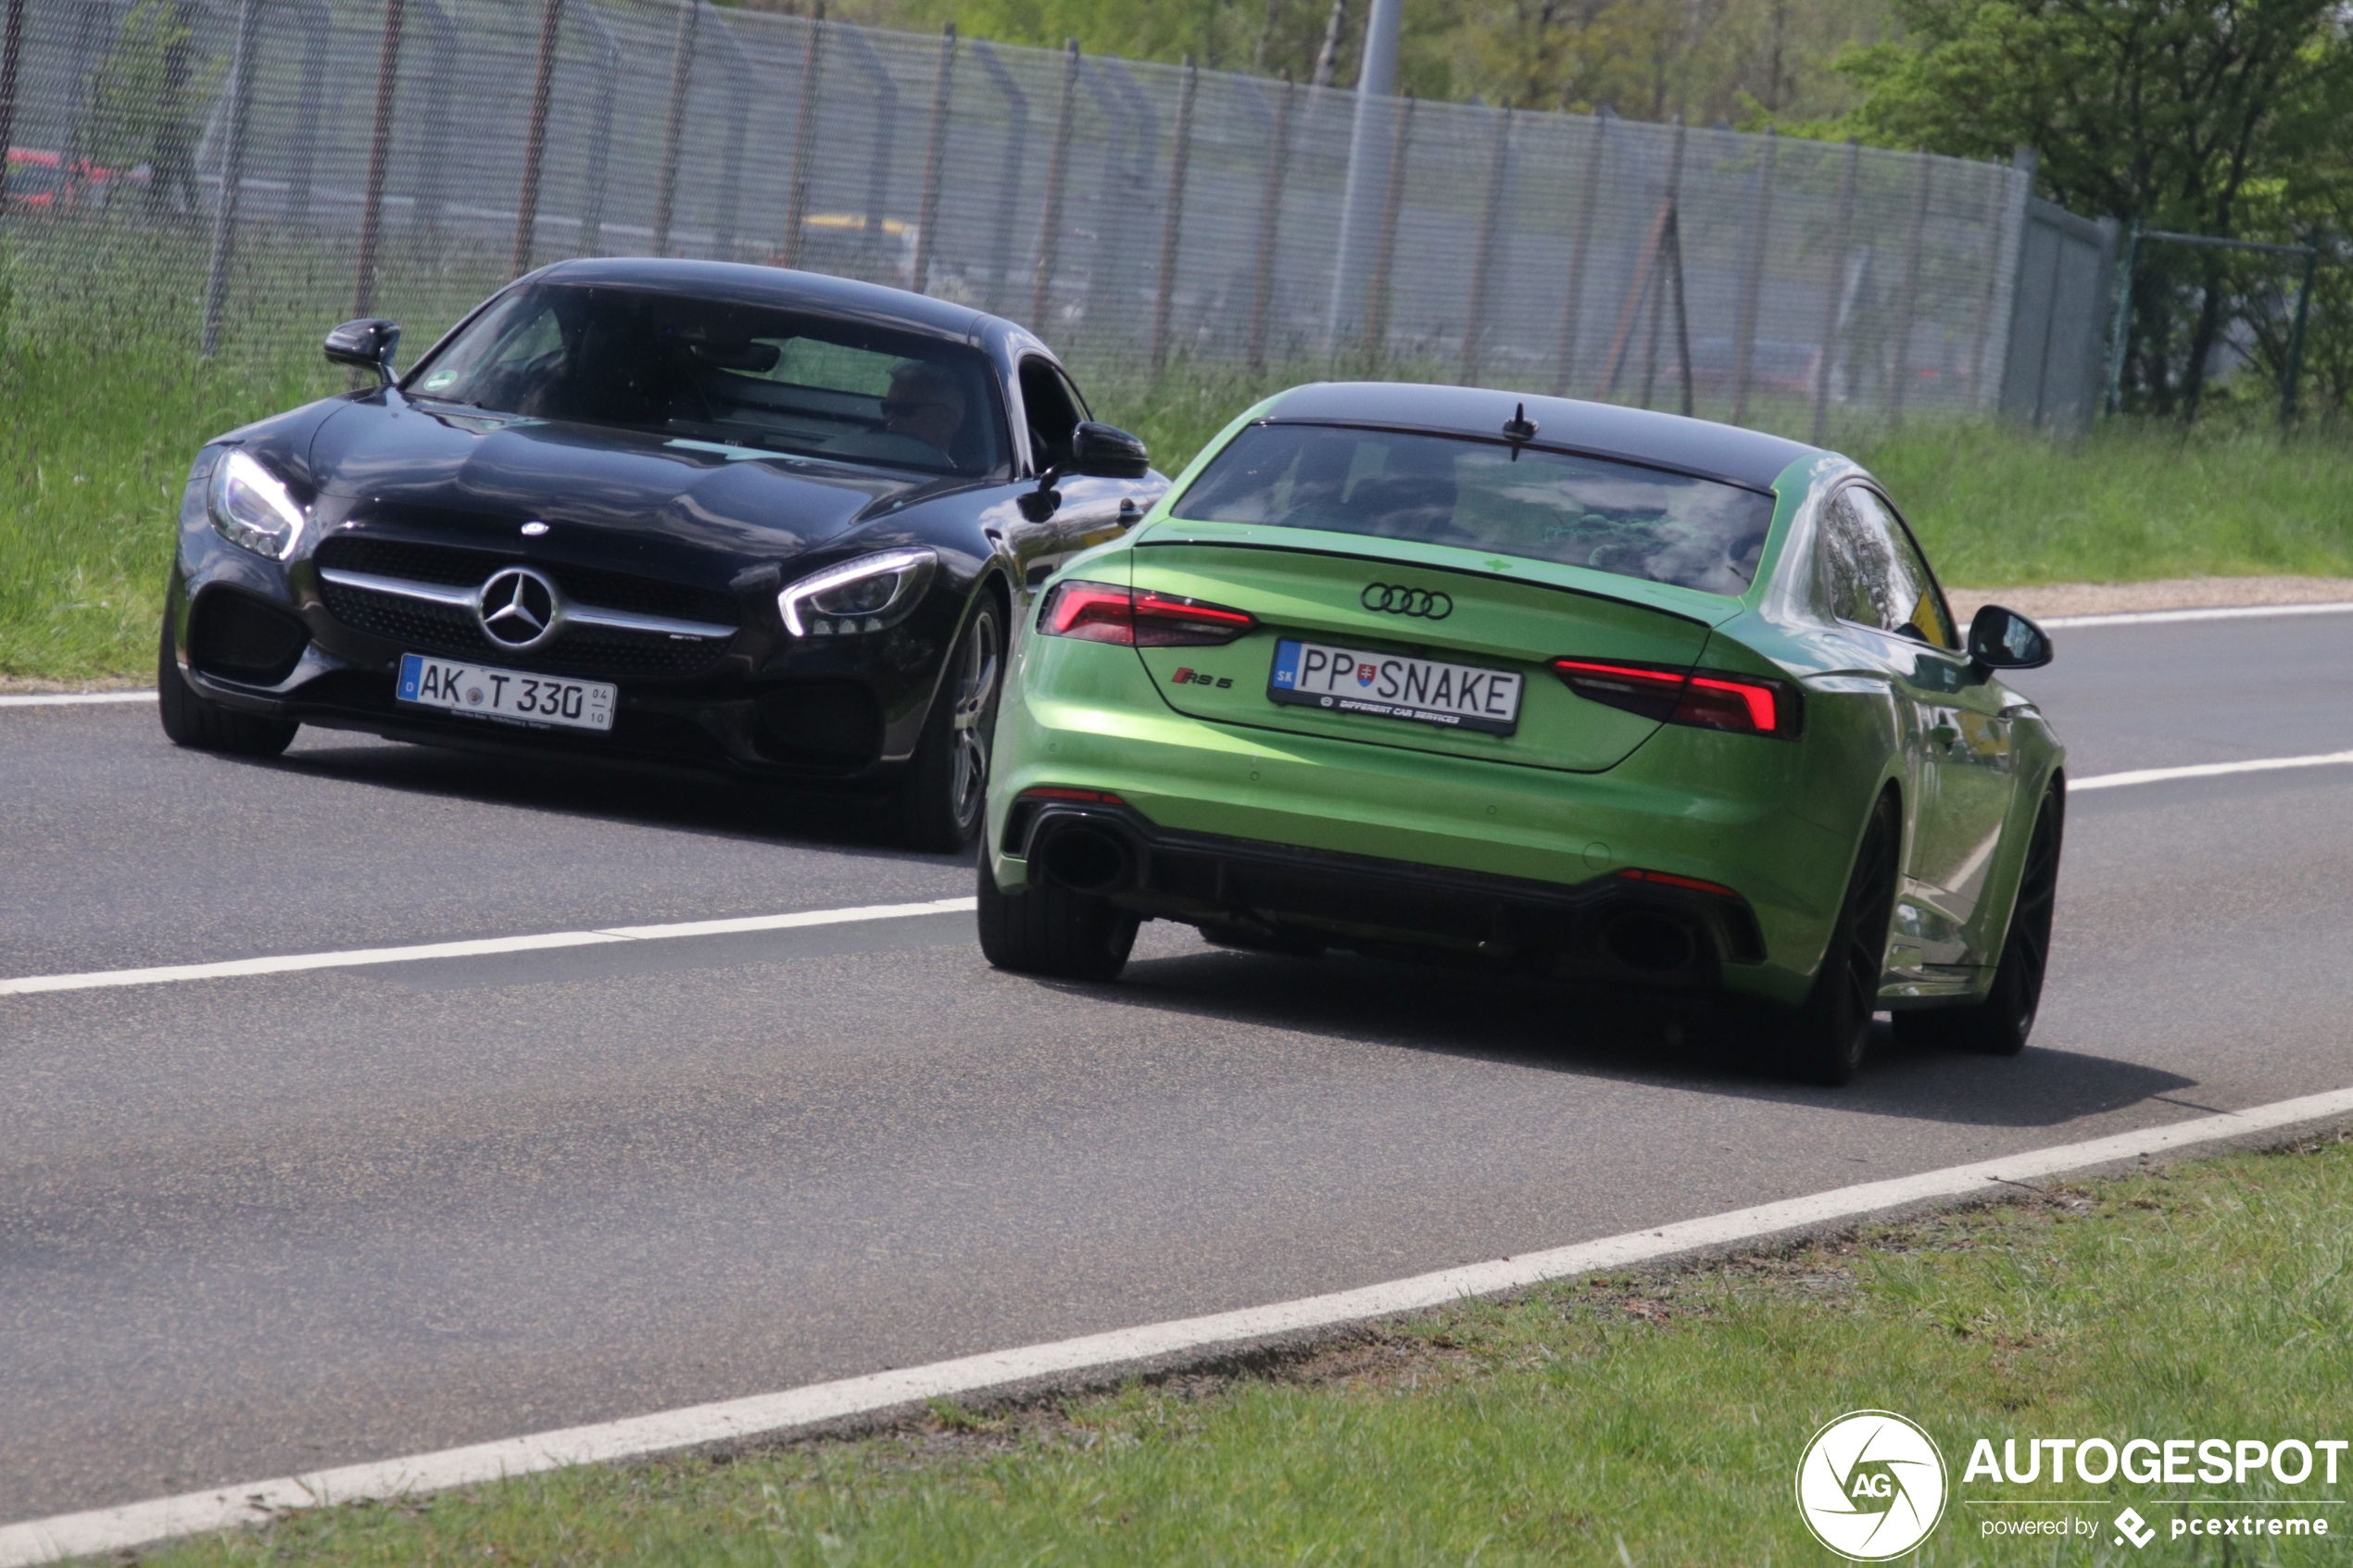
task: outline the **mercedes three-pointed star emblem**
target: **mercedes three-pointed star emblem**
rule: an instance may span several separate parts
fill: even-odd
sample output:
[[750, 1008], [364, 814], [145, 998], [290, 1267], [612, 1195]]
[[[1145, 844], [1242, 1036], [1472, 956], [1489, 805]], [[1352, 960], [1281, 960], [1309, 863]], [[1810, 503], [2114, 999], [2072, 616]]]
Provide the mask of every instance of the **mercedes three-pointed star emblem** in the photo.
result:
[[561, 620], [560, 595], [551, 581], [528, 568], [510, 567], [497, 572], [484, 582], [479, 595], [477, 616], [484, 632], [501, 646], [519, 651], [535, 647], [554, 634]]

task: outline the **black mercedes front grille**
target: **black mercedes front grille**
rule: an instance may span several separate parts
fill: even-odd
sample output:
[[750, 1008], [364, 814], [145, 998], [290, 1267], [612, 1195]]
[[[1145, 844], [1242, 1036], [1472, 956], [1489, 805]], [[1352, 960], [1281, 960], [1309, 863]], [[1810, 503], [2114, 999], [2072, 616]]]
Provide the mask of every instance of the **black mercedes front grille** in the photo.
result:
[[[486, 637], [470, 609], [321, 580], [319, 587], [327, 612], [345, 626], [417, 651], [521, 669], [597, 678], [697, 676], [712, 669], [725, 650], [726, 639], [683, 639], [671, 634], [571, 624], [540, 649], [521, 653]], [[316, 554], [319, 568], [454, 587], [475, 587], [503, 567], [526, 563], [554, 581], [569, 599], [583, 606], [733, 627], [742, 619], [736, 599], [724, 593], [605, 570], [529, 560], [501, 551], [344, 534], [324, 540]]]
[[401, 645], [405, 649], [512, 668], [593, 678], [644, 676], [691, 677], [711, 670], [724, 651], [724, 641], [674, 640], [665, 634], [569, 625], [547, 644], [526, 654], [497, 645], [482, 633], [470, 610], [330, 583], [321, 583], [321, 600], [335, 621], [365, 633]]
[[453, 586], [475, 586], [503, 566], [528, 565], [554, 581], [571, 600], [588, 606], [732, 626], [741, 621], [736, 599], [725, 593], [615, 571], [532, 559], [500, 551], [356, 535], [337, 535], [321, 542], [317, 554], [319, 567]]

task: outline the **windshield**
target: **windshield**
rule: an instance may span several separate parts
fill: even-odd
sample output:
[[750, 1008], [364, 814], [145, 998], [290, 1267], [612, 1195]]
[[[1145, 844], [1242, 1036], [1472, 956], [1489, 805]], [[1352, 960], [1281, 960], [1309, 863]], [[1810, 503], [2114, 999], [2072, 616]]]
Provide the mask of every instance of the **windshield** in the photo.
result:
[[959, 345], [867, 330], [853, 323], [770, 307], [627, 289], [554, 284], [516, 291], [474, 320], [406, 383], [409, 395], [510, 413], [622, 427], [728, 447], [815, 455], [848, 462], [973, 475], [988, 474], [1005, 466], [1003, 427], [989, 366], [979, 353]]
[[1277, 423], [1249, 428], [1215, 457], [1171, 511], [1186, 520], [1284, 526], [1403, 539], [1498, 552], [1734, 596], [1750, 586], [1773, 513], [1775, 497], [1725, 483], [1595, 458], [1454, 437]]

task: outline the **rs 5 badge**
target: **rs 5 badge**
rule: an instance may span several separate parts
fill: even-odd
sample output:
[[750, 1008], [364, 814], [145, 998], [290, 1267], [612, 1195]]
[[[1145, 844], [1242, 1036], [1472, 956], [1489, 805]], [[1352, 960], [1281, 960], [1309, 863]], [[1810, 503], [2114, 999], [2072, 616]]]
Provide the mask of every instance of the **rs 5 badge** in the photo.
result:
[[1219, 688], [1229, 688], [1232, 684], [1231, 677], [1222, 678], [1187, 667], [1180, 667], [1171, 677], [1172, 683], [1181, 684], [1190, 684]]

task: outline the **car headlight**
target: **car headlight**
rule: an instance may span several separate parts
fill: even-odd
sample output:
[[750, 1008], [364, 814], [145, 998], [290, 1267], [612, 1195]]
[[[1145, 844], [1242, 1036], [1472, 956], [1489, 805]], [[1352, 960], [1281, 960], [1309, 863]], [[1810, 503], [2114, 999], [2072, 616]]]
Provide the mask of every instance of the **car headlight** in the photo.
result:
[[796, 637], [877, 633], [905, 619], [919, 603], [937, 564], [936, 552], [923, 546], [875, 553], [821, 571], [784, 588], [778, 595], [779, 609], [787, 631]]
[[301, 535], [307, 517], [282, 483], [266, 466], [243, 451], [233, 449], [215, 467], [210, 483], [209, 510], [215, 531], [234, 545], [272, 559], [283, 560], [291, 555]]

